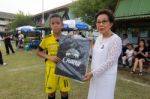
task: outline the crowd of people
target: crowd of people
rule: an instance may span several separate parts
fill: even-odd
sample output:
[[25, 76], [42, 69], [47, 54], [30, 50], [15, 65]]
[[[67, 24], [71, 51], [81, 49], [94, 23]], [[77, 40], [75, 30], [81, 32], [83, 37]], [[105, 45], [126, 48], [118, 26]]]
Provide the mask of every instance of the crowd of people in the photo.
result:
[[[14, 40], [16, 41], [16, 48], [24, 48], [24, 35], [20, 32], [22, 31], [18, 31], [15, 36], [11, 35], [7, 30], [4, 36], [3, 34], [2, 41], [3, 39], [5, 47], [6, 55], [8, 55], [10, 54], [10, 50], [14, 55], [15, 53], [15, 51], [12, 45], [11, 41]], [[3, 57], [1, 50], [0, 51], [0, 63], [3, 67], [4, 66], [8, 64], [4, 62]]]

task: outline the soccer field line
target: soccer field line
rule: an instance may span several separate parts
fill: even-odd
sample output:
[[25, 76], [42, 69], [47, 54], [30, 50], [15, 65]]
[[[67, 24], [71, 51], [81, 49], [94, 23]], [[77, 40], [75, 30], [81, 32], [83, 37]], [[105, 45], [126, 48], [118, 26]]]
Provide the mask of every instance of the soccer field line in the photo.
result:
[[[30, 65], [30, 66], [28, 65], [28, 67], [12, 68], [11, 70], [10, 68], [7, 68], [7, 70], [3, 72], [0, 76], [4, 76], [5, 75], [5, 73], [8, 73], [8, 72], [14, 72], [15, 73], [15, 72], [27, 71], [27, 70], [31, 70], [31, 69], [33, 70], [33, 69], [35, 69], [35, 68], [44, 69], [45, 67], [44, 65], [38, 64], [38, 65], [37, 64]], [[43, 66], [44, 66], [44, 67]], [[43, 67], [43, 68], [42, 67]]]
[[131, 80], [124, 78], [119, 78], [119, 79], [124, 81], [133, 83], [137, 85], [139, 85], [145, 87], [150, 87], [150, 85], [146, 84], [145, 84]]
[[26, 70], [39, 67], [42, 67], [42, 65], [30, 65], [32, 66], [28, 67], [16, 68], [8, 70], [10, 72], [14, 72], [19, 71]]
[[[41, 65], [32, 65], [29, 67], [16, 68], [8, 70], [10, 72], [15, 72], [20, 71], [27, 70], [39, 67], [44, 67]], [[124, 81], [133, 83], [140, 86], [146, 87], [150, 87], [150, 85], [141, 83], [139, 82], [137, 82], [133, 80], [128, 79], [120, 77], [119, 78], [119, 79]]]

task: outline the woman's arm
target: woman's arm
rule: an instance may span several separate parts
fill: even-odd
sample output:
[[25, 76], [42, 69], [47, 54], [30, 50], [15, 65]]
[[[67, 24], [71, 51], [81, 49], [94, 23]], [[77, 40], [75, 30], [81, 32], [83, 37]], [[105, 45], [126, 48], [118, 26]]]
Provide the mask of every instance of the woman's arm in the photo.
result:
[[117, 62], [121, 52], [122, 48], [122, 42], [120, 38], [116, 39], [113, 39], [112, 44], [111, 43], [109, 49], [108, 53], [108, 57], [105, 63], [100, 66], [98, 66], [100, 67], [91, 71], [94, 77], [95, 76], [99, 76], [100, 75], [113, 66], [114, 62]]
[[148, 57], [148, 52], [145, 52], [145, 55], [142, 51], [140, 54], [145, 57]]

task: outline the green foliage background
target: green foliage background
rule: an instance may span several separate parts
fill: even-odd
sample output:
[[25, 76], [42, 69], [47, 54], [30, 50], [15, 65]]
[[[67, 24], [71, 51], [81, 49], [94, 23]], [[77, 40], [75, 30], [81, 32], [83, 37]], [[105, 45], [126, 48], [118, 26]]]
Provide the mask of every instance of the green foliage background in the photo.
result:
[[87, 23], [93, 26], [94, 27], [95, 20], [95, 16], [98, 11], [102, 9], [112, 9], [110, 10], [114, 11], [116, 3], [117, 3], [117, 0], [78, 0], [76, 1], [72, 4], [70, 8], [71, 8], [71, 12], [74, 12], [72, 13], [76, 16], [74, 17], [78, 17], [80, 18]]

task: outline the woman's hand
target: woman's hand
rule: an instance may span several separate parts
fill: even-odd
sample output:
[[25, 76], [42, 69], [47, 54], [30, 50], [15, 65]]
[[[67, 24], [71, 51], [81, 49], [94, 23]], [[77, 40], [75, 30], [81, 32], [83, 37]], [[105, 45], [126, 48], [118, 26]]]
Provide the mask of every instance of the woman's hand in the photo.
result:
[[88, 72], [90, 73], [86, 73], [83, 80], [85, 81], [90, 80], [93, 76], [92, 72]]

